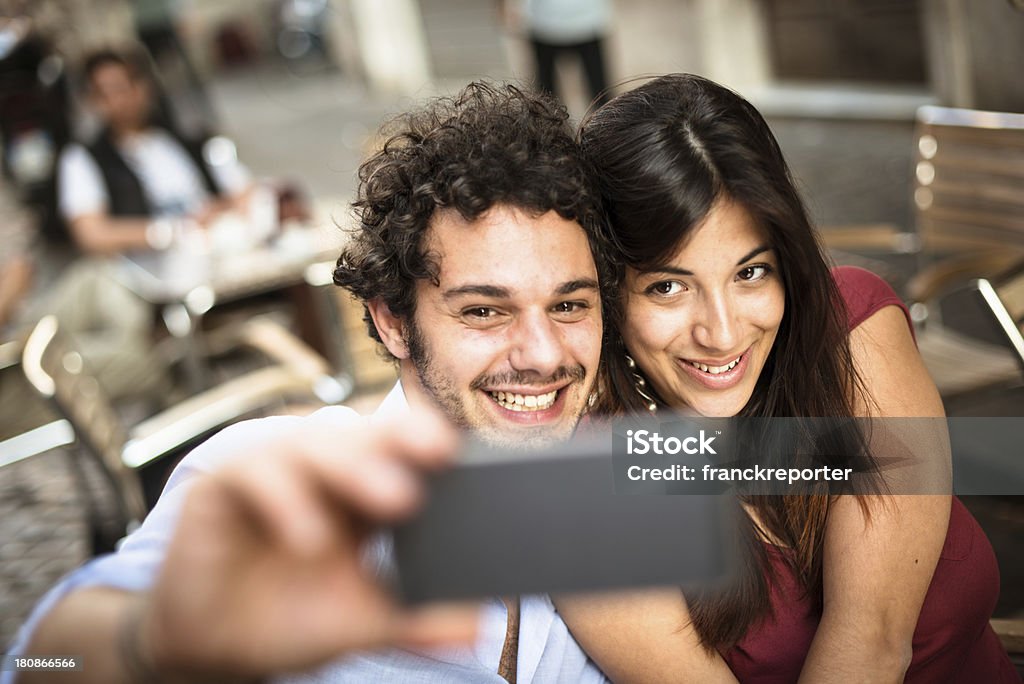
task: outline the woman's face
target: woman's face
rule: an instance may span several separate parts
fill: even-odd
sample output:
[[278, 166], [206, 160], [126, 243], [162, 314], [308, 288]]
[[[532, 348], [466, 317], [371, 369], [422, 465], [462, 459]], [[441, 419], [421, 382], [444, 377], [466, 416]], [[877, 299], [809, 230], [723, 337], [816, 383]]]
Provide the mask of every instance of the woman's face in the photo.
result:
[[628, 350], [658, 394], [674, 408], [687, 407], [706, 417], [726, 417], [736, 415], [748, 402], [772, 348], [783, 317], [785, 296], [777, 259], [766, 234], [744, 207], [728, 198], [718, 199], [705, 219], [666, 266], [650, 273], [627, 268], [625, 288], [625, 321], [623, 336]]

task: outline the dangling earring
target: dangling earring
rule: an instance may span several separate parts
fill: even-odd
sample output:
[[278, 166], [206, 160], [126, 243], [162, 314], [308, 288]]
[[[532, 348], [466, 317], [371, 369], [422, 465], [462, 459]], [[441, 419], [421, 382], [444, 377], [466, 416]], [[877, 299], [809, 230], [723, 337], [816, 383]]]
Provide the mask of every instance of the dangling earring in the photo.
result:
[[654, 399], [650, 395], [646, 387], [646, 382], [640, 373], [634, 360], [629, 354], [625, 354], [625, 359], [633, 379], [636, 392], [645, 400], [647, 410], [653, 413], [657, 410], [657, 405]]

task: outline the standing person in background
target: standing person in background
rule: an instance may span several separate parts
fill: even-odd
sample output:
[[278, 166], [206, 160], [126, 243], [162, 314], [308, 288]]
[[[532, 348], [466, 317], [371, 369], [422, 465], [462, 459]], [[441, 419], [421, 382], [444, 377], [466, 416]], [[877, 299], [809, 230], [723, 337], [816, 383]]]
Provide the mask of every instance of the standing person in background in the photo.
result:
[[508, 17], [511, 2], [520, 2], [521, 22], [531, 46], [535, 64], [536, 84], [541, 91], [555, 94], [565, 101], [565, 90], [556, 88], [555, 79], [556, 63], [563, 54], [574, 55], [580, 61], [588, 86], [592, 105], [599, 106], [608, 100], [604, 48], [604, 42], [610, 28], [611, 16], [611, 0], [502, 0], [503, 12]]

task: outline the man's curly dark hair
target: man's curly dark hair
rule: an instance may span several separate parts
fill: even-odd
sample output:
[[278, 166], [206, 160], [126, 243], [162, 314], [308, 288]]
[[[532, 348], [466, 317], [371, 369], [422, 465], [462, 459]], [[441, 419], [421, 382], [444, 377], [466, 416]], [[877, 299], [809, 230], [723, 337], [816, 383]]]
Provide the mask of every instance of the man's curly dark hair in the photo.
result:
[[[365, 303], [379, 296], [395, 315], [408, 321], [415, 312], [415, 280], [428, 279], [438, 285], [439, 266], [434, 255], [424, 252], [424, 237], [437, 208], [454, 208], [468, 221], [475, 220], [495, 205], [507, 205], [539, 215], [553, 209], [563, 218], [578, 222], [587, 234], [597, 267], [604, 301], [609, 301], [611, 281], [601, 200], [588, 166], [576, 145], [565, 108], [549, 96], [528, 93], [515, 86], [473, 82], [455, 97], [435, 99], [422, 109], [396, 118], [389, 127], [393, 132], [381, 150], [364, 162], [359, 169], [360, 185], [354, 207], [360, 224], [339, 258], [333, 280]], [[371, 338], [381, 341], [367, 310], [364, 316]]]

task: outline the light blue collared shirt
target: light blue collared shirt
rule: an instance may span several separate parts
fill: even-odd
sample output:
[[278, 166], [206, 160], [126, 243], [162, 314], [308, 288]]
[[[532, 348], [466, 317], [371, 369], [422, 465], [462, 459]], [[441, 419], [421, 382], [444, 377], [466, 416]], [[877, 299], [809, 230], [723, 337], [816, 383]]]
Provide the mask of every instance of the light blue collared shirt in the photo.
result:
[[[195, 449], [175, 469], [159, 501], [140, 528], [127, 538], [117, 553], [95, 559], [67, 576], [40, 601], [16, 638], [10, 654], [23, 654], [35, 626], [54, 605], [74, 589], [101, 586], [133, 591], [147, 591], [154, 583], [186, 493], [193, 479], [218, 467], [227, 457], [252, 450], [284, 430], [309, 421], [349, 422], [398, 415], [409, 411], [400, 383], [390, 392], [373, 416], [363, 419], [350, 409], [335, 406], [322, 409], [308, 417], [277, 417], [244, 422], [228, 428]], [[334, 682], [464, 682], [468, 683], [505, 682], [497, 673], [507, 627], [507, 610], [503, 601], [492, 597], [481, 608], [479, 635], [475, 645], [418, 651], [392, 650], [346, 656], [314, 671], [282, 677], [274, 681], [308, 684]], [[607, 682], [606, 678], [576, 643], [547, 595], [521, 596], [517, 675], [518, 682]], [[378, 544], [378, 567], [383, 569], [390, 564], [390, 545], [383, 537]], [[14, 684], [14, 672], [0, 672], [0, 684]]]

